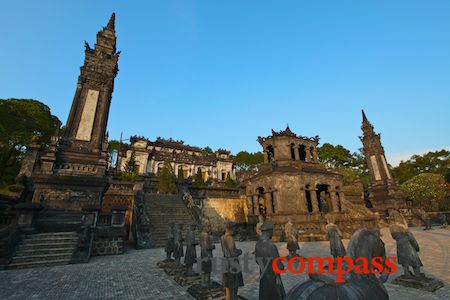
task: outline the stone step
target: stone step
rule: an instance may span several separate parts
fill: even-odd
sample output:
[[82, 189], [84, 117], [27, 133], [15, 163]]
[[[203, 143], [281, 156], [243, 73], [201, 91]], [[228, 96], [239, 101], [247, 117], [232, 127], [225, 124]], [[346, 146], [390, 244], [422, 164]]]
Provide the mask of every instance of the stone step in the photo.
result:
[[60, 259], [58, 260], [38, 261], [33, 262], [29, 262], [11, 263], [8, 265], [8, 269], [20, 269], [38, 267], [52, 266], [59, 265], [65, 265], [69, 263], [70, 263], [71, 259]]
[[50, 233], [43, 233], [26, 235], [24, 238], [25, 239], [32, 239], [47, 238], [51, 238], [70, 237], [78, 237], [77, 233], [75, 232], [54, 232]]
[[74, 247], [67, 247], [55, 248], [50, 248], [36, 249], [20, 250], [15, 253], [15, 256], [19, 257], [24, 256], [38, 255], [53, 254], [66, 254], [73, 253]]
[[36, 262], [46, 261], [65, 260], [71, 260], [74, 250], [73, 248], [71, 252], [63, 254], [45, 254], [37, 255], [33, 254], [29, 256], [14, 256], [12, 260], [12, 263]]
[[54, 243], [50, 244], [46, 243], [26, 244], [21, 244], [19, 247], [19, 251], [26, 250], [41, 250], [59, 248], [66, 248], [75, 247], [77, 244], [77, 242], [64, 242], [62, 243]]
[[78, 241], [78, 237], [56, 237], [58, 238], [53, 237], [49, 237], [47, 238], [32, 238], [24, 239], [23, 243], [27, 245], [40, 244], [48, 244], [63, 243], [67, 242], [68, 243], [70, 242], [75, 243]]

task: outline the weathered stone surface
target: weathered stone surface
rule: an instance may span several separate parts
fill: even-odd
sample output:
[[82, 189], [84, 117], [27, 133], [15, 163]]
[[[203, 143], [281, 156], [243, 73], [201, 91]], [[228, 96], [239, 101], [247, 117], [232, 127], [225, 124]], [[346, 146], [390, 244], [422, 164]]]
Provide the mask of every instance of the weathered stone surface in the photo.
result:
[[[277, 132], [273, 131], [271, 136], [258, 138], [265, 154], [265, 163], [261, 165], [257, 173], [245, 179], [248, 211], [248, 219], [261, 214], [266, 216], [275, 226], [273, 241], [280, 241], [284, 225], [290, 220], [301, 231], [300, 240], [326, 240], [325, 227], [326, 223], [325, 214], [332, 214], [336, 216], [336, 223], [347, 237], [359, 227], [364, 226], [371, 228], [377, 226], [377, 217], [364, 207], [355, 212], [356, 203], [348, 205], [344, 195], [343, 175], [329, 170], [322, 165], [318, 163], [317, 147], [319, 139], [317, 136], [312, 138], [298, 136], [287, 127], [284, 131]], [[362, 218], [364, 224], [360, 223]]]
[[[122, 255], [93, 257], [88, 264], [76, 264], [46, 268], [39, 268], [23, 270], [0, 271], [0, 298], [9, 300], [16, 299], [91, 299], [95, 298], [134, 299], [193, 299], [186, 288], [179, 285], [160, 268], [155, 265], [165, 256], [163, 248], [142, 250], [131, 250]], [[390, 299], [399, 300], [438, 300], [447, 299], [450, 292], [450, 278], [449, 271], [448, 240], [450, 236], [450, 231], [438, 228], [431, 231], [424, 231], [420, 228], [412, 228], [418, 242], [422, 245], [421, 254], [427, 276], [441, 279], [446, 285], [433, 293], [390, 283], [386, 284]], [[239, 289], [239, 294], [249, 300], [257, 300], [259, 288], [259, 269], [254, 258], [251, 254], [254, 250], [255, 242], [237, 242], [237, 247], [250, 254], [248, 268], [249, 272], [243, 271], [245, 286]], [[301, 255], [305, 257], [329, 255], [329, 242], [301, 242]], [[308, 279], [304, 273], [296, 275], [285, 273], [280, 276], [287, 291], [295, 285]], [[395, 256], [395, 243], [387, 230], [382, 229], [382, 238], [385, 243], [388, 256]], [[282, 257], [288, 254], [285, 243], [275, 243]], [[212, 279], [220, 283], [222, 279], [222, 272], [220, 268], [212, 274]], [[216, 244], [214, 252], [215, 257], [223, 257], [220, 245]], [[398, 269], [396, 274], [391, 275], [392, 279], [401, 274], [402, 270]], [[343, 243], [347, 247], [348, 240], [343, 239]]]
[[384, 149], [380, 140], [380, 134], [376, 134], [372, 125], [366, 117], [364, 111], [362, 111], [362, 124], [361, 128], [363, 132], [363, 136], [360, 138], [363, 144], [363, 150], [368, 166], [370, 176], [369, 193], [369, 200], [373, 210], [379, 212], [381, 216], [388, 216], [390, 210], [397, 210], [402, 208], [406, 208], [406, 203], [402, 193], [396, 181], [392, 176], [390, 171], [387, 166]]
[[199, 284], [195, 284], [189, 287], [187, 291], [193, 297], [198, 300], [220, 299], [225, 299], [225, 294], [224, 289], [222, 285], [214, 281], [215, 282], [211, 282], [211, 286], [207, 288], [203, 287]]
[[430, 292], [434, 292], [444, 286], [444, 284], [442, 281], [432, 278], [425, 277], [425, 276], [421, 277], [402, 275], [399, 276], [392, 281], [393, 284], [403, 285], [402, 286], [419, 289], [424, 290]]

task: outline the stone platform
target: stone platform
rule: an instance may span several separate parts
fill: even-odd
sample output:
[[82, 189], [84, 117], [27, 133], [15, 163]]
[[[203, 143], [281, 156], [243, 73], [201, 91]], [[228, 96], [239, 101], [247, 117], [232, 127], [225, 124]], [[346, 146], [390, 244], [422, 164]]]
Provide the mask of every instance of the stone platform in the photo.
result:
[[[62, 299], [66, 300], [79, 299], [173, 299], [195, 299], [187, 292], [188, 287], [183, 287], [174, 281], [173, 277], [166, 274], [163, 269], [155, 264], [165, 258], [165, 253], [163, 248], [156, 249], [136, 250], [128, 249], [123, 255], [96, 257], [91, 258], [90, 263], [28, 269], [0, 271], [0, 299]], [[434, 292], [430, 292], [418, 289], [392, 284], [393, 280], [402, 274], [402, 270], [399, 266], [397, 273], [390, 276], [389, 282], [385, 285], [391, 299], [400, 300], [436, 300], [447, 299], [450, 294], [450, 229], [436, 228], [430, 231], [424, 231], [420, 228], [411, 228], [421, 247], [420, 257], [424, 265], [423, 271], [427, 277], [432, 277], [443, 281], [444, 286]], [[236, 242], [237, 247], [249, 255], [247, 271], [243, 272], [245, 286], [239, 289], [240, 297], [252, 300], [258, 299], [259, 281], [259, 270], [251, 254], [254, 250], [255, 242]], [[313, 256], [326, 256], [329, 252], [328, 242], [302, 242], [299, 254], [304, 257]], [[295, 284], [305, 281], [308, 277], [304, 274], [294, 275], [285, 273], [281, 276], [285, 289], [289, 291]], [[387, 230], [382, 230], [382, 238], [385, 243], [388, 256], [395, 256], [395, 243]], [[281, 255], [285, 257], [288, 253], [285, 247], [285, 243], [276, 243]], [[221, 271], [212, 274], [212, 280], [221, 283]], [[223, 255], [220, 249], [220, 245], [216, 245], [213, 255], [218, 257]], [[348, 240], [344, 240], [344, 245], [347, 246]]]

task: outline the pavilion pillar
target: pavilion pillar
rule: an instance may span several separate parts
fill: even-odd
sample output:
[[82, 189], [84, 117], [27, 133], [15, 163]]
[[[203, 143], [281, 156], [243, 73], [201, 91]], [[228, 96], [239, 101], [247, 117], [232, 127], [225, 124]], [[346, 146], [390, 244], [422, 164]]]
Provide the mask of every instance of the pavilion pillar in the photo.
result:
[[295, 159], [296, 161], [300, 160], [299, 153], [299, 145], [297, 144], [293, 146], [294, 148], [294, 153]]
[[308, 191], [310, 191], [311, 203], [312, 203], [313, 213], [317, 213], [319, 212], [319, 208], [317, 196], [316, 190], [317, 189], [313, 188]]
[[314, 156], [313, 158], [314, 162], [317, 162], [315, 163], [319, 162], [318, 153], [317, 149], [315, 147], [313, 151], [313, 156]]
[[311, 154], [309, 148], [306, 148], [305, 146], [306, 157], [306, 161], [308, 162], [312, 162], [312, 159]]
[[330, 196], [332, 204], [332, 211], [335, 212], [339, 212], [338, 200], [336, 196], [336, 191], [331, 191], [330, 194]]

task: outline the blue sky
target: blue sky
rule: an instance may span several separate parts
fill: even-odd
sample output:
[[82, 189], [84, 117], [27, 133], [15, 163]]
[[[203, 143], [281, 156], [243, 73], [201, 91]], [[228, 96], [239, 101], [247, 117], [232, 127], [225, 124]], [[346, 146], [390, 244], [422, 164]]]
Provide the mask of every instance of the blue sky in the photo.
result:
[[256, 137], [269, 135], [271, 129], [281, 130], [288, 124], [297, 134], [309, 136], [319, 135], [322, 142], [340, 144], [355, 152], [360, 146], [361, 107], [382, 137], [389, 162], [394, 163], [410, 154], [450, 147], [450, 0], [420, 1], [235, 1], [42, 1], [1, 1], [0, 20], [0, 98], [32, 98], [44, 101], [65, 124], [74, 93], [79, 70], [84, 58], [84, 39], [94, 45], [96, 34], [107, 22], [112, 12], [116, 12], [117, 48], [122, 51], [108, 125], [111, 138], [118, 138], [122, 130], [125, 136], [143, 135], [152, 139], [158, 136], [182, 139], [191, 145], [227, 148], [235, 153], [241, 150], [260, 151]]

